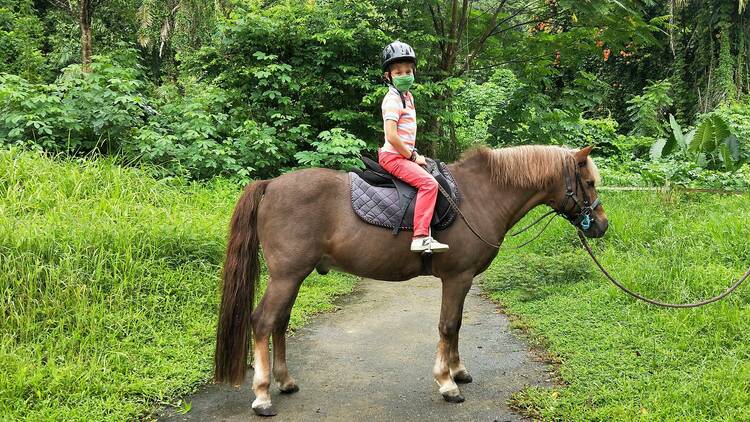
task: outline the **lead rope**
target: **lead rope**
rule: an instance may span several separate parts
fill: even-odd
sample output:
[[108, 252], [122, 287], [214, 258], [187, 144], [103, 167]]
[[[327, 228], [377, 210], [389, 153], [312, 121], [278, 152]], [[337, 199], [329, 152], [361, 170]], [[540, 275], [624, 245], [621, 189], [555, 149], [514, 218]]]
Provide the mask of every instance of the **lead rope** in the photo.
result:
[[647, 298], [630, 290], [619, 282], [605, 270], [594, 254], [582, 231], [578, 228], [577, 233], [580, 240], [586, 250], [603, 274], [616, 286], [631, 296], [653, 305], [671, 308], [693, 308], [703, 306], [715, 302], [724, 298], [738, 288], [750, 275], [750, 267], [743, 276], [723, 292], [718, 295], [702, 301], [690, 303], [677, 304], [662, 302]]
[[[720, 300], [727, 296], [739, 287], [746, 279], [750, 277], [750, 267], [741, 278], [720, 294], [705, 300], [696, 302], [679, 304], [663, 302], [647, 298], [637, 293], [632, 291], [616, 280], [602, 265], [594, 254], [582, 230], [576, 228], [578, 236], [582, 244], [597, 266], [607, 279], [617, 287], [629, 295], [650, 304], [662, 307], [675, 308], [694, 308], [706, 305]], [[489, 246], [499, 250], [500, 245], [489, 242], [483, 238], [471, 224], [454, 201], [441, 185], [438, 185], [439, 190], [447, 200], [452, 208], [460, 215], [472, 233]], [[555, 217], [551, 217], [543, 228], [535, 237], [519, 246], [515, 247], [514, 250], [520, 248], [537, 239]], [[517, 235], [525, 231], [553, 212], [548, 212], [533, 223], [512, 235]]]

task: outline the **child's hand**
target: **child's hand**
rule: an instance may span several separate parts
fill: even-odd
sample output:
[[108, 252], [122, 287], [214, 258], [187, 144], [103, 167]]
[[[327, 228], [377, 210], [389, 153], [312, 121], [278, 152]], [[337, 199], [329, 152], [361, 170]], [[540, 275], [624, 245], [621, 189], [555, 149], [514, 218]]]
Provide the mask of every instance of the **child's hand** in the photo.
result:
[[423, 166], [427, 164], [424, 156], [421, 155], [417, 155], [415, 162], [419, 165]]

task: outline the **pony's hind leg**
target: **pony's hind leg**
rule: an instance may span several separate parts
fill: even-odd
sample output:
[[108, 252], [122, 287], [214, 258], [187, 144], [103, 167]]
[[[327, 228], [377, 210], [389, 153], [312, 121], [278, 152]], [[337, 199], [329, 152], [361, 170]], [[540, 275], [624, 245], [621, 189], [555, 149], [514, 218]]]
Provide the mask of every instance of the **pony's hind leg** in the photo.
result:
[[252, 404], [252, 408], [256, 414], [263, 416], [272, 416], [277, 413], [272, 404], [269, 390], [271, 378], [271, 370], [269, 348], [269, 339], [272, 333], [278, 332], [281, 328], [285, 329], [288, 319], [287, 315], [292, 306], [304, 277], [296, 278], [282, 278], [270, 277], [268, 287], [252, 317], [254, 345], [254, 365], [253, 388], [256, 397]]
[[274, 378], [278, 384], [281, 393], [286, 394], [291, 394], [300, 390], [294, 379], [289, 374], [286, 362], [286, 332], [291, 312], [291, 306], [289, 306], [286, 313], [283, 317], [283, 324], [279, 324], [274, 330], [272, 335], [273, 345], [273, 374]]
[[439, 390], [444, 399], [449, 402], [463, 402], [464, 398], [452, 376], [451, 365], [460, 370], [456, 363], [460, 364], [457, 351], [458, 345], [458, 332], [460, 328], [465, 297], [471, 287], [472, 277], [468, 276], [442, 278], [442, 300], [439, 327], [440, 338], [433, 373], [435, 380], [439, 386]]

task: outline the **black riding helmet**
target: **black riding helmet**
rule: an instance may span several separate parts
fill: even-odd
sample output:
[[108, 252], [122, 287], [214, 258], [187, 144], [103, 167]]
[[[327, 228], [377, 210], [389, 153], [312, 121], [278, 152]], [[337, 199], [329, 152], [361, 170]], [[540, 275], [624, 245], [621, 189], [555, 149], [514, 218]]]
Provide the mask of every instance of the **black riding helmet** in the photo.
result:
[[411, 62], [416, 66], [416, 56], [413, 48], [409, 45], [398, 40], [396, 40], [385, 47], [382, 53], [382, 68], [383, 72], [386, 72], [392, 63], [404, 61]]

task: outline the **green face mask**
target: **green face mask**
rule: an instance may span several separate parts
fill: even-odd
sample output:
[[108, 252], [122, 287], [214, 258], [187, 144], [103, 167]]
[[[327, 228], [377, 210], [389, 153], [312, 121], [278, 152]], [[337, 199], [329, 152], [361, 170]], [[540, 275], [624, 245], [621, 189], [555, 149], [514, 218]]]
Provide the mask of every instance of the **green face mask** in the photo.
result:
[[414, 75], [406, 75], [404, 76], [397, 76], [392, 78], [392, 82], [396, 89], [401, 92], [405, 92], [409, 90], [412, 85], [414, 81]]

